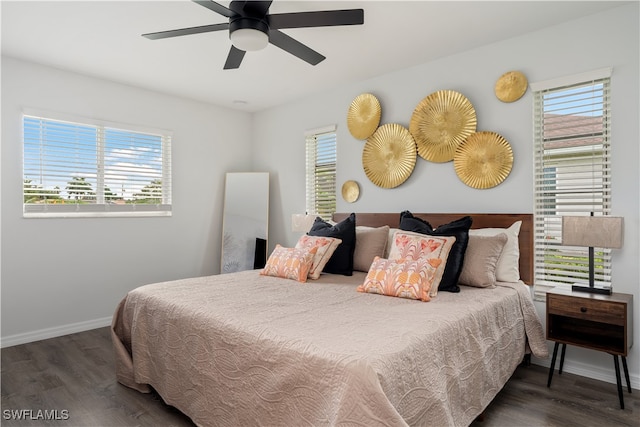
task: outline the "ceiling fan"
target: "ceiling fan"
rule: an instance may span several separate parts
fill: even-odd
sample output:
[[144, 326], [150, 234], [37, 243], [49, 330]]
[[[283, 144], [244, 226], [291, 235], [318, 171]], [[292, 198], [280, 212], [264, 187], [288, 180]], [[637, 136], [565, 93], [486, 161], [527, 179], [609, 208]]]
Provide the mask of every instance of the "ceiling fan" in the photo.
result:
[[212, 0], [193, 0], [194, 2], [228, 18], [229, 22], [225, 23], [200, 26], [143, 34], [142, 36], [153, 40], [200, 33], [228, 30], [232, 44], [223, 69], [238, 69], [247, 51], [259, 50], [265, 47], [270, 43], [315, 66], [326, 58], [324, 56], [280, 31], [281, 29], [330, 26], [359, 25], [364, 23], [364, 9], [357, 9], [288, 13], [272, 14], [268, 13], [272, 1], [235, 0], [231, 2], [228, 8]]

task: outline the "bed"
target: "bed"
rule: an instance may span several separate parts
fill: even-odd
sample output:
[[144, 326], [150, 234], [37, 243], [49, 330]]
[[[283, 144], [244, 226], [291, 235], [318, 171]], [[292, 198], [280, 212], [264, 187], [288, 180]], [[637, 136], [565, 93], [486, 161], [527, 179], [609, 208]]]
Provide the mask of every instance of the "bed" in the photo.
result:
[[[450, 425], [469, 425], [494, 398], [529, 351], [538, 357], [547, 357], [546, 341], [527, 286], [532, 281], [532, 216], [528, 214], [473, 214], [473, 228], [507, 228], [517, 221], [522, 221], [518, 238], [520, 281], [498, 282], [491, 289], [460, 285], [460, 292], [440, 292], [428, 302], [355, 291], [369, 277], [366, 271], [354, 271], [352, 276], [324, 273], [316, 280], [299, 283], [293, 280], [262, 275], [256, 270], [152, 284], [132, 290], [120, 302], [113, 317], [112, 335], [116, 357], [116, 373], [119, 383], [142, 392], [156, 391], [168, 405], [175, 406], [200, 426], [276, 426], [357, 425], [361, 426]], [[398, 214], [356, 214], [358, 228], [390, 227], [390, 237], [398, 226]], [[455, 220], [460, 214], [413, 214], [435, 226]], [[348, 214], [334, 214], [334, 221], [344, 221]]]

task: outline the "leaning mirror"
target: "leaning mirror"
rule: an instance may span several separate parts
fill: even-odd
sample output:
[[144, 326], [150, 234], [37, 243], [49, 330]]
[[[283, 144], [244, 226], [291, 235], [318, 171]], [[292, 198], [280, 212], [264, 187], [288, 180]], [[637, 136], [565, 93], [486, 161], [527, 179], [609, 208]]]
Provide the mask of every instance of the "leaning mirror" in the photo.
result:
[[269, 190], [269, 173], [226, 173], [223, 218], [223, 228], [221, 266], [221, 273], [228, 273], [265, 267], [268, 231]]

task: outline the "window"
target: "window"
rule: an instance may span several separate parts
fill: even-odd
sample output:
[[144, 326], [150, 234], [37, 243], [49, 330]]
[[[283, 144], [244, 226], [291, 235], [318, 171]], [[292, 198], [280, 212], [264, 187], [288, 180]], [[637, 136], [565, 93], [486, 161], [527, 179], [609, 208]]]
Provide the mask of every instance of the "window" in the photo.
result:
[[87, 119], [84, 123], [46, 118], [33, 115], [23, 115], [23, 216], [29, 217], [116, 216], [146, 216], [171, 214], [171, 198], [170, 135], [160, 132], [141, 132], [129, 129], [125, 126], [93, 124]]
[[[565, 80], [531, 85], [534, 92], [534, 129], [535, 159], [534, 266], [535, 270], [534, 287], [536, 298], [543, 299], [547, 290], [561, 284], [588, 283], [588, 247], [561, 246], [561, 229], [562, 215], [609, 215], [611, 202], [610, 167], [610, 68]], [[611, 265], [610, 249], [595, 249], [595, 279], [599, 286], [610, 287]]]
[[306, 137], [306, 213], [319, 216], [326, 220], [330, 220], [332, 215], [336, 210], [336, 165], [337, 159], [335, 126], [307, 132]]

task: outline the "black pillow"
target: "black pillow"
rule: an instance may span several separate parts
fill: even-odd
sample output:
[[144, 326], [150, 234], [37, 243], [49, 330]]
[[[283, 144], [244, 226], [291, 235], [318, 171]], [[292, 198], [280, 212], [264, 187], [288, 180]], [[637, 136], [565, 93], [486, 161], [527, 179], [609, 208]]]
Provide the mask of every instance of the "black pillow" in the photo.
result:
[[399, 229], [428, 235], [441, 236], [454, 236], [456, 240], [451, 249], [447, 259], [443, 276], [438, 288], [438, 291], [459, 292], [458, 280], [461, 273], [469, 237], [469, 232], [472, 222], [472, 218], [467, 216], [440, 226], [435, 229], [426, 221], [413, 216], [408, 210], [401, 213]]
[[342, 240], [325, 266], [323, 272], [338, 274], [349, 276], [353, 275], [353, 260], [356, 241], [356, 217], [353, 212], [348, 218], [334, 225], [330, 224], [319, 217], [316, 218], [310, 230], [307, 234], [311, 236], [318, 236], [338, 238]]

